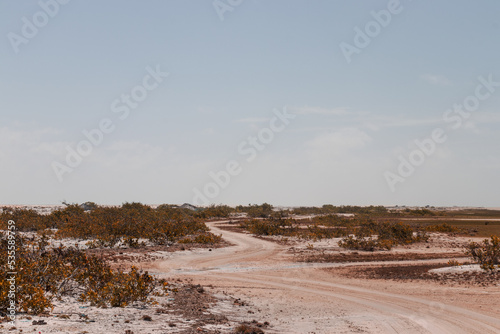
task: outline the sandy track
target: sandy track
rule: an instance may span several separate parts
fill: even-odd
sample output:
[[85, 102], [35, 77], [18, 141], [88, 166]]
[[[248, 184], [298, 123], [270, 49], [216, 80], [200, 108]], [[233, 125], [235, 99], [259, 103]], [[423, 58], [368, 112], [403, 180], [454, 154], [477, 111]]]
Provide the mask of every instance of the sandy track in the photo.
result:
[[[161, 274], [187, 276], [205, 285], [210, 284], [247, 299], [260, 311], [259, 316], [263, 316], [271, 322], [276, 333], [419, 333], [500, 333], [500, 317], [451, 304], [444, 300], [438, 301], [434, 298], [417, 297], [412, 295], [391, 291], [391, 284], [382, 284], [368, 288], [360, 287], [353, 284], [339, 284], [317, 266], [294, 263], [285, 253], [285, 247], [245, 234], [221, 230], [216, 225], [223, 222], [208, 223], [213, 233], [220, 234], [235, 246], [214, 250], [210, 252], [206, 250], [174, 255], [170, 260], [153, 263], [154, 270]], [[321, 267], [335, 265], [322, 264]]]

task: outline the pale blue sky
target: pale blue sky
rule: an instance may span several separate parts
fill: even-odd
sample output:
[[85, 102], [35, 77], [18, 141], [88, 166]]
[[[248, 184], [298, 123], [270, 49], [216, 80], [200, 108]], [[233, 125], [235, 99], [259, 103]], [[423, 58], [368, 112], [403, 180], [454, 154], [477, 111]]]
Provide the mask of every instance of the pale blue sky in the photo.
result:
[[[500, 3], [496, 1], [400, 1], [400, 12], [348, 63], [339, 46], [342, 42], [354, 45], [355, 27], [364, 28], [373, 18], [370, 11], [386, 10], [390, 1], [350, 1], [244, 0], [220, 18], [211, 1], [90, 1], [73, 0], [59, 7], [58, 12], [25, 44], [20, 44], [16, 53], [8, 36], [22, 36], [23, 16], [29, 21], [42, 9], [37, 1], [4, 0], [0, 2], [0, 163], [1, 204], [56, 204], [64, 200], [71, 202], [95, 201], [106, 205], [138, 200], [147, 203], [174, 203], [193, 202], [194, 188], [202, 190], [212, 180], [208, 173], [222, 170], [230, 159], [239, 162], [242, 170], [210, 202], [236, 204], [269, 202], [277, 205], [368, 204], [499, 206], [500, 170], [500, 86], [455, 131], [442, 119], [445, 111], [474, 93], [480, 76], [500, 82]], [[383, 174], [397, 171], [400, 155], [407, 158], [416, 148], [414, 141], [427, 138], [438, 126], [446, 131], [447, 139], [392, 192]], [[106, 117], [116, 126], [60, 183], [53, 169], [53, 161], [65, 163], [68, 146], [74, 148], [85, 138], [81, 131], [93, 129]], [[170, 75], [123, 121], [111, 109], [112, 102], [141, 83], [149, 68], [159, 67]], [[250, 163], [238, 150], [239, 144], [268, 126], [275, 108], [297, 115]]]

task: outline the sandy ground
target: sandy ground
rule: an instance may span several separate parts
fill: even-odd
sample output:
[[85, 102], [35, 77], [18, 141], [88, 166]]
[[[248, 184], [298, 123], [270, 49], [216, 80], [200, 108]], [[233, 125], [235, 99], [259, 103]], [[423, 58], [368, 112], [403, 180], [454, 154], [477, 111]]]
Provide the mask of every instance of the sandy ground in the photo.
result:
[[210, 222], [209, 226], [214, 233], [220, 234], [234, 246], [212, 250], [200, 250], [173, 254], [170, 258], [146, 264], [152, 272], [160, 276], [171, 277], [192, 278], [195, 283], [213, 287], [214, 291], [235, 296], [247, 301], [251, 306], [252, 317], [267, 321], [272, 325], [265, 333], [463, 333], [500, 333], [500, 289], [499, 285], [486, 287], [464, 287], [448, 286], [433, 282], [398, 282], [386, 280], [367, 280], [335, 275], [335, 267], [368, 265], [365, 263], [306, 263], [294, 262], [294, 256], [290, 254], [288, 246], [253, 237], [247, 234], [223, 230], [216, 226], [222, 222]]

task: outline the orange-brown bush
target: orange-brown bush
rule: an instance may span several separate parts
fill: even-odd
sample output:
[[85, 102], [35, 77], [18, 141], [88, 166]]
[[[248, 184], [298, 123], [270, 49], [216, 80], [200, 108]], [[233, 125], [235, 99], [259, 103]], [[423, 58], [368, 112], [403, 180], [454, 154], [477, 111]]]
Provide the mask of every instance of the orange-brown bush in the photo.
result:
[[495, 268], [500, 268], [500, 237], [492, 235], [490, 240], [486, 239], [481, 243], [471, 242], [465, 247], [467, 255], [471, 257], [480, 264], [482, 269], [487, 270], [495, 270]]
[[236, 327], [234, 333], [237, 334], [264, 334], [264, 331], [261, 329], [257, 327], [247, 324], [240, 324], [240, 325]]
[[96, 276], [84, 275], [77, 281], [87, 288], [80, 295], [79, 300], [83, 302], [89, 302], [93, 305], [101, 307], [124, 307], [135, 301], [146, 302], [152, 302], [150, 295], [154, 290], [157, 284], [156, 279], [149, 275], [148, 272], [143, 272], [132, 266], [129, 272], [126, 273], [121, 271], [115, 272], [111, 272], [106, 268], [102, 269], [102, 272], [98, 272]]
[[242, 205], [236, 207], [236, 210], [240, 212], [246, 212], [249, 217], [256, 218], [260, 217], [261, 218], [267, 218], [271, 216], [273, 212], [273, 206], [267, 203], [264, 203], [260, 205], [253, 204], [255, 205], [244, 206], [240, 206]]
[[[110, 306], [125, 306], [135, 301], [148, 302], [148, 298], [159, 282], [147, 273], [140, 271], [133, 267], [128, 273], [112, 271], [108, 264], [103, 260], [94, 256], [88, 256], [78, 249], [61, 247], [53, 249], [47, 249], [45, 240], [31, 240], [17, 235], [16, 240], [16, 254], [15, 269], [8, 264], [8, 238], [1, 233], [0, 242], [0, 315], [5, 315], [11, 299], [8, 294], [10, 290], [10, 283], [7, 279], [15, 276], [15, 300], [19, 311], [31, 314], [38, 314], [52, 308], [52, 300], [68, 294], [78, 296], [80, 301], [103, 307]], [[8, 272], [18, 272], [14, 276]]]
[[[163, 205], [155, 209], [139, 203], [126, 203], [119, 207], [106, 207], [94, 206], [88, 211], [77, 205], [68, 205], [64, 209], [55, 211], [48, 215], [42, 215], [30, 210], [4, 208], [0, 216], [0, 227], [6, 228], [8, 220], [14, 220], [19, 231], [37, 231], [41, 232], [49, 228], [57, 229], [55, 236], [59, 238], [76, 238], [85, 240], [94, 239], [94, 246], [113, 247], [122, 241], [132, 247], [138, 247], [140, 238], [148, 240], [154, 244], [169, 244], [188, 236], [205, 235], [209, 233], [206, 225], [189, 210]], [[198, 238], [202, 242], [208, 238]], [[214, 237], [210, 242], [217, 239]]]
[[16, 226], [18, 231], [25, 231], [25, 232], [42, 230], [47, 228], [51, 228], [47, 216], [41, 215], [35, 211], [30, 209], [26, 209], [3, 207], [0, 216], [0, 229], [6, 229], [8, 220], [12, 220], [16, 222]]
[[429, 232], [439, 232], [448, 233], [457, 232], [460, 230], [459, 229], [447, 223], [443, 223], [443, 224], [430, 225], [425, 227], [425, 230]]
[[207, 208], [201, 209], [198, 211], [194, 213], [194, 216], [198, 218], [206, 219], [217, 218], [227, 218], [234, 210], [230, 207], [226, 205], [212, 205]]
[[[80, 250], [73, 248], [49, 248], [45, 235], [54, 234], [54, 228], [56, 238], [77, 238], [92, 241], [94, 245], [111, 247], [121, 242], [133, 247], [140, 246], [139, 239], [147, 239], [155, 244], [164, 244], [186, 239], [194, 243], [219, 243], [222, 237], [211, 234], [203, 222], [185, 210], [169, 206], [161, 206], [156, 209], [137, 203], [126, 203], [120, 207], [101, 207], [94, 205], [86, 205], [85, 209], [77, 205], [67, 205], [64, 209], [55, 211], [48, 215], [38, 214], [35, 210], [3, 208], [0, 217], [0, 228], [7, 229], [9, 220], [15, 221], [16, 232], [38, 232], [42, 238], [26, 238], [16, 235], [16, 263], [17, 273], [15, 277], [17, 306], [19, 311], [34, 314], [39, 314], [51, 308], [53, 299], [69, 293], [83, 301], [102, 307], [113, 306], [124, 306], [136, 301], [146, 302], [157, 284], [156, 279], [132, 266], [130, 272], [114, 272], [102, 259], [92, 256], [88, 256]], [[8, 295], [10, 287], [8, 272], [14, 270], [8, 267], [8, 238], [2, 234], [0, 241], [0, 315], [5, 314], [10, 300]]]

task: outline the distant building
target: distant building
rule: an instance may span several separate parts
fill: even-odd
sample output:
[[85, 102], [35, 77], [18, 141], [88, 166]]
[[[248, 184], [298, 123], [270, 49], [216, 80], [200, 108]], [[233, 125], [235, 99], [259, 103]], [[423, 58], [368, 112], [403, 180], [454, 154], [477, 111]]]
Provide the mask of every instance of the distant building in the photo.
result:
[[188, 203], [185, 203], [181, 205], [180, 208], [187, 209], [194, 211], [198, 211], [199, 209], [195, 206]]
[[86, 202], [79, 205], [79, 207], [83, 209], [85, 211], [90, 211], [98, 207], [97, 206], [95, 203], [91, 202]]

